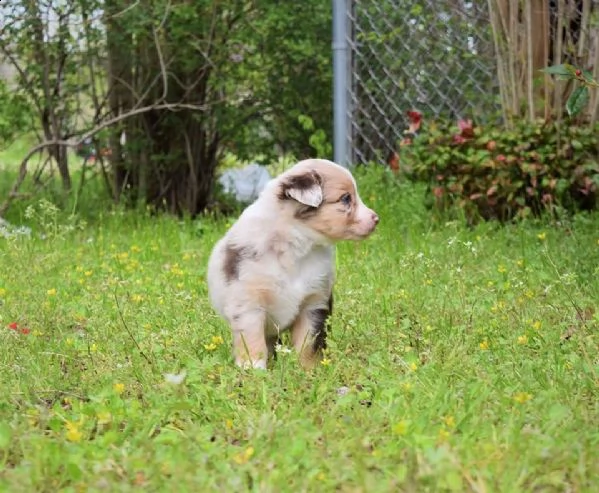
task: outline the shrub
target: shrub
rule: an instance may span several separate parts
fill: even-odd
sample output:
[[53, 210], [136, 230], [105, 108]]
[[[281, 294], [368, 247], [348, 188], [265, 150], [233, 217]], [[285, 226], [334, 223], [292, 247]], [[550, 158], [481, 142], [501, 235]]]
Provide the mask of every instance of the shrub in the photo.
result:
[[543, 122], [517, 122], [511, 131], [502, 128], [476, 126], [469, 120], [461, 120], [456, 123], [423, 122], [419, 133], [401, 144], [401, 168], [407, 169], [414, 179], [428, 182], [428, 190], [434, 206], [444, 208], [451, 203], [464, 209], [470, 221], [478, 217], [506, 221], [514, 218], [540, 214], [561, 207], [571, 210], [591, 210], [597, 208], [597, 193], [599, 182], [599, 126], [569, 126]]

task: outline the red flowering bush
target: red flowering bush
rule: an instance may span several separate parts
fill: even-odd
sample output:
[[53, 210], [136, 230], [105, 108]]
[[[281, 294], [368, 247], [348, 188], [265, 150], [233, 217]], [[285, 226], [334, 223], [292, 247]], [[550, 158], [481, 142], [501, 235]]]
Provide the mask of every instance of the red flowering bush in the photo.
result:
[[457, 124], [419, 121], [419, 133], [400, 143], [399, 159], [402, 169], [408, 170], [413, 179], [428, 183], [432, 206], [443, 207], [452, 204], [464, 208], [469, 218], [498, 219], [503, 221], [553, 210], [558, 205], [571, 210], [596, 209], [599, 183], [599, 126], [559, 126], [554, 123], [536, 123], [520, 122], [512, 129], [475, 126], [471, 120], [459, 120]]

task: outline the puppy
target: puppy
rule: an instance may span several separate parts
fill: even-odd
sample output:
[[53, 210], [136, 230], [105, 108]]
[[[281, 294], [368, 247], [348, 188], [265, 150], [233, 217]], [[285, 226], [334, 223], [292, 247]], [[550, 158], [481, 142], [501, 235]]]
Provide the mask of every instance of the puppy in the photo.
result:
[[326, 320], [332, 309], [332, 293], [335, 276], [334, 244], [341, 240], [359, 240], [368, 237], [374, 230], [379, 221], [377, 214], [364, 205], [358, 194], [355, 181], [348, 170], [330, 161], [319, 159], [309, 159], [300, 162], [267, 184], [257, 200], [247, 207], [223, 238], [216, 243], [209, 260], [207, 277], [209, 293], [213, 307], [230, 325], [233, 337], [233, 351], [236, 365], [265, 369], [282, 331], [290, 329], [292, 345], [299, 354], [300, 362], [305, 368], [311, 368], [322, 359], [322, 351], [326, 346]]

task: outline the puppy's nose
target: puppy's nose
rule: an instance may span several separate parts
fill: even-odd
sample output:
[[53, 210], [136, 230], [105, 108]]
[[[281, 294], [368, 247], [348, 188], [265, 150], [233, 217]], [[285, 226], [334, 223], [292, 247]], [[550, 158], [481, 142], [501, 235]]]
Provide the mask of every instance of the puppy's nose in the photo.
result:
[[380, 219], [379, 220], [379, 216], [375, 213], [372, 214], [372, 219], [375, 224], [378, 224]]

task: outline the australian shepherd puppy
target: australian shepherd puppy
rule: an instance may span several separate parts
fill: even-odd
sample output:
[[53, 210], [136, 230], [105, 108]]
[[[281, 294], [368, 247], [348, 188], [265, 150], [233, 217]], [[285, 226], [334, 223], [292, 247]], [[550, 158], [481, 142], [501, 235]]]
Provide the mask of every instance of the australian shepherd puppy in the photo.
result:
[[326, 345], [326, 321], [332, 310], [332, 294], [335, 277], [335, 242], [342, 240], [362, 240], [374, 231], [379, 219], [376, 213], [364, 205], [359, 196], [354, 178], [348, 170], [328, 160], [309, 159], [300, 162], [268, 183], [256, 201], [245, 209], [223, 238], [216, 243], [208, 264], [208, 286], [211, 301], [215, 309], [228, 323], [232, 331], [234, 359], [237, 365], [265, 369], [281, 333], [290, 329], [292, 343], [303, 366], [309, 368], [318, 362]]

